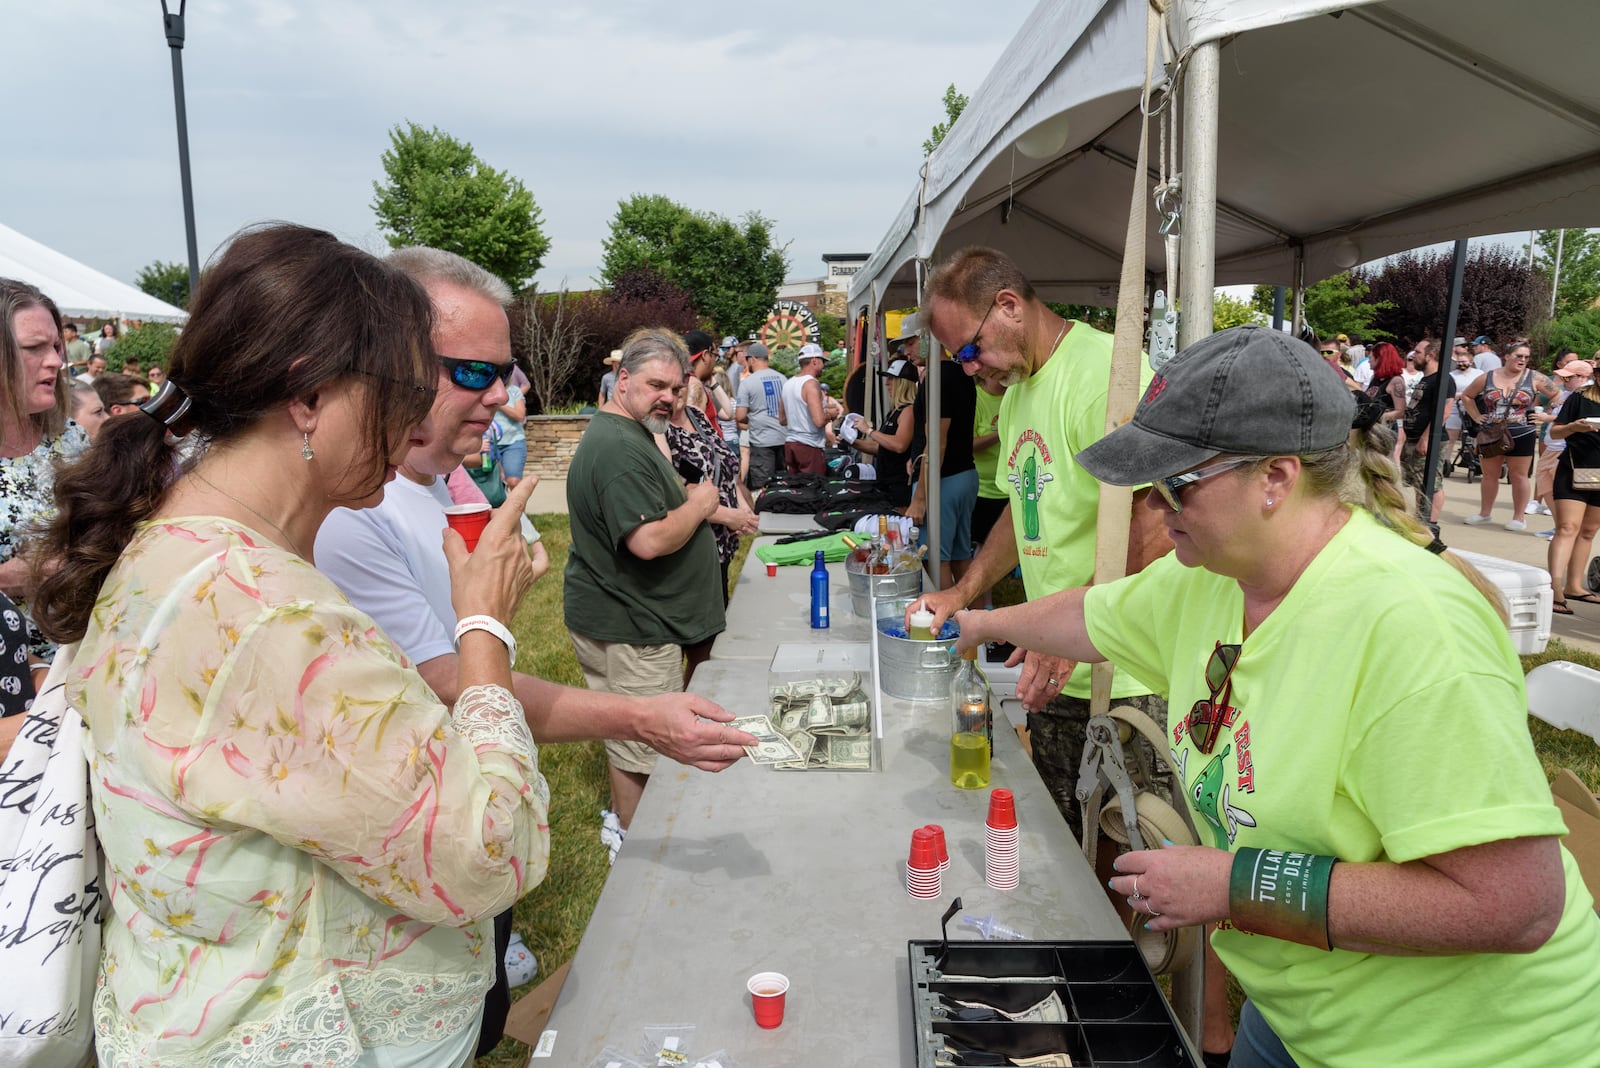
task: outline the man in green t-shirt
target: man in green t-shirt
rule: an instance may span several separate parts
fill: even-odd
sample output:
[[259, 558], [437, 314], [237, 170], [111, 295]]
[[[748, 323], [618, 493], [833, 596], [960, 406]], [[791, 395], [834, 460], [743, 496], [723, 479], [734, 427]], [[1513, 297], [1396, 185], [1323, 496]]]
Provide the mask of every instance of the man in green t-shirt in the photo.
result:
[[[1016, 265], [998, 251], [973, 247], [959, 252], [929, 278], [927, 314], [933, 335], [983, 387], [1003, 392], [998, 419], [998, 456], [991, 486], [1009, 499], [968, 572], [951, 588], [924, 598], [939, 620], [976, 599], [1019, 564], [1029, 600], [1093, 581], [1099, 484], [1072, 459], [1075, 454], [1104, 435], [1112, 337], [1056, 314], [1043, 304]], [[1036, 766], [1073, 831], [1081, 835], [1081, 819], [1074, 791], [1089, 711], [1089, 669], [1029, 651], [1016, 688], [1026, 710]], [[1136, 572], [1172, 547], [1157, 513], [1142, 505], [1145, 489], [1136, 496], [1131, 518], [1128, 572]], [[1142, 707], [1163, 728], [1166, 703], [1146, 683], [1119, 671], [1112, 692], [1118, 702]]]
[[[653, 434], [665, 432], [674, 397], [685, 388], [689, 357], [677, 335], [657, 330], [640, 330], [625, 342], [612, 397], [594, 416], [570, 463], [567, 486], [572, 543], [564, 578], [565, 621], [590, 689], [642, 696], [683, 690], [682, 647], [708, 641], [725, 628], [720, 563], [708, 519], [719, 505], [716, 483], [704, 480], [685, 486], [654, 442]], [[641, 742], [606, 740], [613, 806], [623, 833], [628, 829], [657, 753]]]

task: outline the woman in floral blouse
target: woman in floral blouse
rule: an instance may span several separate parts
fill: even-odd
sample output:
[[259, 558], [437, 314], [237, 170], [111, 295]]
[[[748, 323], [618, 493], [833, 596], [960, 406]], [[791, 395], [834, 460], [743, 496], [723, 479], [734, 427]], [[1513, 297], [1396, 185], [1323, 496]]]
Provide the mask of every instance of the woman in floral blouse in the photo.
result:
[[[548, 859], [547, 792], [521, 708], [511, 693], [505, 624], [534, 577], [510, 508], [494, 520], [471, 555], [455, 533], [443, 534], [451, 571], [464, 690], [453, 711], [441, 704], [389, 639], [311, 564], [316, 531], [332, 507], [375, 505], [431, 404], [438, 373], [429, 339], [431, 310], [424, 290], [394, 269], [323, 232], [280, 224], [239, 235], [203, 276], [161, 394], [139, 411], [107, 421], [84, 460], [57, 477], [59, 512], [45, 543], [64, 563], [35, 596], [35, 619], [57, 641], [74, 641], [67, 695], [88, 722], [92, 796], [108, 874], [105, 949], [94, 1011], [99, 1063], [108, 1066], [330, 1065], [459, 1065], [470, 1061], [493, 962], [488, 920], [542, 880]], [[191, 433], [209, 445], [170, 482], [178, 442]]]
[[54, 461], [74, 455], [88, 443], [85, 434], [68, 420], [71, 381], [64, 368], [61, 337], [61, 317], [54, 302], [29, 283], [0, 278], [0, 564], [0, 592], [14, 598], [28, 628], [28, 646], [33, 655], [48, 658], [55, 650], [26, 619], [27, 600], [33, 581], [25, 552], [29, 539], [53, 511], [52, 484]]

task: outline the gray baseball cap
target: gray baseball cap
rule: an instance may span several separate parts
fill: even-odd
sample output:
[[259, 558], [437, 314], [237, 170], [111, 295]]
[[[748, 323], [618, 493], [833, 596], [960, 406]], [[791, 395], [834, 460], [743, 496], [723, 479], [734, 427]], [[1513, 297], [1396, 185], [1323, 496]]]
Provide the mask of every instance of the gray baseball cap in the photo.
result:
[[769, 360], [770, 358], [767, 346], [759, 342], [753, 342], [749, 344], [747, 351], [747, 357], [753, 359]]
[[1221, 454], [1252, 456], [1303, 455], [1332, 448], [1347, 441], [1355, 409], [1353, 395], [1316, 351], [1302, 341], [1264, 326], [1246, 325], [1211, 334], [1175, 355], [1153, 378], [1130, 421], [1076, 455], [1076, 461], [1099, 480], [1116, 485], [1138, 485], [1183, 472]]

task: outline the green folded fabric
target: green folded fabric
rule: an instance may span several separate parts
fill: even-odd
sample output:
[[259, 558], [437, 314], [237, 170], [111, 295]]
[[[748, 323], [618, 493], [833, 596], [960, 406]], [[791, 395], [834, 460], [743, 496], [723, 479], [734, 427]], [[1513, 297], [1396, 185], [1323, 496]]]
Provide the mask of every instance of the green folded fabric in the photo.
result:
[[[843, 531], [807, 540], [785, 544], [768, 544], [757, 547], [754, 552], [762, 562], [782, 565], [813, 564], [817, 550], [823, 550], [825, 561], [834, 562], [845, 559], [851, 551], [843, 540], [850, 532]], [[851, 534], [858, 543], [862, 539]]]

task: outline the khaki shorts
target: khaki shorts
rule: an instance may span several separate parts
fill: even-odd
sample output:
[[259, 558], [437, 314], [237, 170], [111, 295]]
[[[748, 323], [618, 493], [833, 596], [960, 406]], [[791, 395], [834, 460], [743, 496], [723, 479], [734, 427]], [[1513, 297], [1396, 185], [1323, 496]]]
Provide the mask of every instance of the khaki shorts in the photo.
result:
[[1546, 449], [1541, 453], [1534, 470], [1534, 479], [1535, 485], [1533, 494], [1534, 500], [1543, 500], [1552, 496], [1556, 471], [1564, 450], [1553, 451]]
[[[683, 687], [682, 648], [676, 644], [638, 645], [597, 640], [572, 632], [570, 636], [580, 666], [591, 690], [634, 696], [650, 696], [681, 691]], [[658, 753], [644, 743], [612, 739], [606, 739], [604, 745], [610, 764], [622, 771], [648, 775], [653, 769]]]

